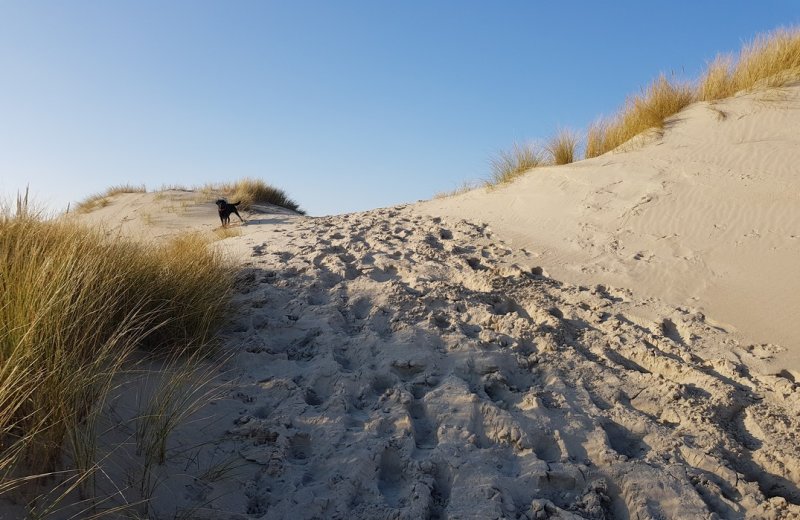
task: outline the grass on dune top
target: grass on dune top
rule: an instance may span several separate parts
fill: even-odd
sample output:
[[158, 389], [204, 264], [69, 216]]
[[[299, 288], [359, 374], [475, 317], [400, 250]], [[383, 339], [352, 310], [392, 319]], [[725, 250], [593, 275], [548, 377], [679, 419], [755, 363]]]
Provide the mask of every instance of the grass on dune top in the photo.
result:
[[551, 166], [572, 163], [578, 156], [578, 151], [582, 146], [584, 158], [593, 158], [618, 148], [643, 132], [663, 129], [669, 118], [696, 101], [714, 102], [743, 92], [780, 87], [800, 80], [800, 27], [778, 29], [758, 36], [743, 46], [738, 55], [721, 55], [708, 64], [705, 71], [698, 80], [681, 82], [662, 74], [639, 93], [628, 98], [616, 114], [599, 120], [590, 126], [582, 143], [578, 134], [561, 130], [544, 145], [514, 143], [510, 149], [499, 152], [491, 162], [491, 176], [485, 185], [492, 186], [509, 182], [530, 170], [542, 166]]
[[229, 199], [229, 202], [241, 201], [241, 209], [250, 209], [254, 204], [265, 203], [280, 206], [301, 214], [305, 214], [305, 211], [300, 208], [299, 204], [290, 198], [284, 190], [275, 187], [259, 179], [245, 178], [231, 183], [227, 183], [205, 186], [204, 191], [221, 193]]
[[0, 477], [23, 467], [31, 473], [56, 470], [66, 450], [69, 459], [78, 461], [85, 445], [85, 423], [101, 406], [114, 378], [134, 349], [142, 349], [154, 355], [175, 356], [203, 355], [212, 353], [215, 333], [226, 317], [234, 270], [197, 235], [183, 235], [166, 244], [144, 244], [117, 238], [111, 241], [98, 232], [69, 221], [41, 219], [22, 204], [14, 214], [6, 208], [0, 216], [0, 442]]
[[122, 193], [145, 193], [147, 188], [143, 185], [122, 184], [109, 187], [105, 192], [93, 194], [88, 197], [76, 205], [75, 211], [79, 213], [87, 213], [98, 208], [107, 206], [110, 202], [109, 198]]
[[599, 121], [592, 126], [587, 133], [585, 157], [591, 158], [613, 150], [646, 130], [663, 128], [666, 120], [692, 103], [699, 101], [714, 102], [742, 92], [785, 86], [800, 79], [800, 27], [778, 29], [758, 36], [743, 46], [738, 55], [721, 55], [708, 64], [705, 71], [698, 80], [691, 82], [678, 82], [661, 75], [640, 94], [630, 97], [616, 115]]
[[[233, 182], [213, 184], [208, 184], [200, 188], [191, 189], [178, 185], [163, 186], [164, 190], [171, 189], [187, 191], [198, 191], [212, 199], [221, 196], [227, 198], [230, 202], [241, 201], [241, 209], [251, 209], [254, 204], [270, 204], [286, 208], [301, 214], [305, 214], [297, 202], [290, 198], [284, 190], [273, 186], [260, 179], [244, 178]], [[136, 185], [124, 184], [110, 187], [104, 192], [91, 195], [76, 205], [75, 211], [79, 213], [86, 213], [107, 206], [111, 201], [112, 196], [123, 193], [145, 193], [147, 188], [143, 185]]]

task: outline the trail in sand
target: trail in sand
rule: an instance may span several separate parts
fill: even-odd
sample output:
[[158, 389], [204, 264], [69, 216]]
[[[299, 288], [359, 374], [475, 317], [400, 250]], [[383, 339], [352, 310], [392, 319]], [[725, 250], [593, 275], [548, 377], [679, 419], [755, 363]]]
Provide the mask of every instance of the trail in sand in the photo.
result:
[[[241, 510], [229, 513], [262, 518], [703, 518], [713, 512], [724, 518], [789, 518], [800, 512], [800, 389], [791, 379], [750, 373], [744, 364], [697, 357], [690, 344], [734, 341], [699, 315], [679, 313], [648, 324], [629, 319], [628, 312], [639, 304], [628, 295], [601, 287], [577, 287], [560, 283], [524, 266], [526, 253], [511, 250], [484, 225], [425, 218], [398, 208], [337, 217], [298, 219], [274, 229], [232, 240], [252, 257], [238, 282], [237, 317], [228, 334], [232, 348], [239, 348], [238, 417], [218, 443], [240, 454], [253, 469], [241, 483]], [[224, 518], [212, 506], [208, 518]]]

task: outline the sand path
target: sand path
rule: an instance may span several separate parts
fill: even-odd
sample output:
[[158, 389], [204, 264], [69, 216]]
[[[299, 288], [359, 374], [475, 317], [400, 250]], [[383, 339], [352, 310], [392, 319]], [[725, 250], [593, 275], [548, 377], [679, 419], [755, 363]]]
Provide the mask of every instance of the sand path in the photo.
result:
[[[638, 306], [658, 306], [600, 286], [583, 287], [563, 284], [528, 266], [532, 254], [511, 249], [484, 225], [422, 216], [402, 207], [326, 218], [286, 217], [280, 224], [245, 226], [245, 234], [222, 242], [246, 264], [237, 282], [236, 319], [223, 334], [235, 355], [225, 375], [233, 386], [213, 408], [217, 433], [203, 444], [198, 460], [236, 460], [235, 468], [222, 480], [194, 476], [186, 481], [172, 479], [155, 493], [153, 510], [168, 518], [177, 508], [197, 518], [528, 518], [799, 518], [800, 510], [800, 388], [789, 374], [768, 377], [747, 366], [771, 352], [744, 348], [697, 313], [673, 310], [648, 323], [634, 317]], [[716, 344], [739, 352], [740, 362], [700, 357], [694, 346]]]

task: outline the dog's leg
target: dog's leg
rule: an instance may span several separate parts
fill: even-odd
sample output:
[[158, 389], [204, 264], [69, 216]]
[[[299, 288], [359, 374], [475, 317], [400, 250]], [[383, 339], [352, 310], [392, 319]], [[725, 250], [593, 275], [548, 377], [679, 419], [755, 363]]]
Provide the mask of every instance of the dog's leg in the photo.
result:
[[240, 215], [236, 209], [234, 209], [234, 212], [240, 220], [242, 222], [244, 222], [244, 220]]

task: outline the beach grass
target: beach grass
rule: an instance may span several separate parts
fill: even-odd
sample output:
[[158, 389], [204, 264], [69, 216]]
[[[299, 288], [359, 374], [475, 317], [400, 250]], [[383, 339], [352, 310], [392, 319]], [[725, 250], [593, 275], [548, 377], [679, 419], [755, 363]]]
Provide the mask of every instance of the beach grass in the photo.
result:
[[[800, 27], [788, 27], [759, 35], [744, 45], [738, 55], [722, 54], [713, 59], [697, 81], [681, 81], [661, 74], [638, 94], [628, 97], [622, 107], [613, 115], [597, 120], [586, 130], [582, 156], [588, 160], [619, 148], [637, 136], [651, 130], [662, 131], [671, 117], [696, 101], [712, 102], [727, 98], [739, 93], [781, 87], [800, 80]], [[495, 185], [510, 182], [531, 169], [539, 166], [568, 164], [576, 160], [581, 141], [575, 133], [560, 131], [545, 144], [544, 153], [528, 145], [514, 144], [510, 150], [502, 152], [491, 160], [491, 177], [487, 185]], [[719, 112], [720, 120], [724, 120], [724, 112]]]
[[491, 178], [486, 182], [487, 186], [493, 186], [508, 183], [532, 169], [546, 164], [545, 152], [535, 143], [529, 143], [517, 142], [509, 149], [498, 152], [491, 160]]
[[577, 148], [580, 140], [578, 134], [570, 130], [562, 129], [557, 132], [547, 143], [545, 148], [550, 157], [550, 162], [555, 165], [563, 165], [573, 163], [577, 156]]
[[694, 82], [674, 82], [661, 75], [643, 93], [628, 99], [622, 109], [612, 117], [595, 123], [588, 131], [585, 152], [585, 158], [595, 157], [617, 148], [637, 135], [650, 129], [662, 129], [669, 118], [696, 101], [714, 102], [744, 92], [781, 87], [800, 80], [800, 27], [778, 29], [758, 36], [743, 46], [738, 55], [719, 55], [709, 63], [700, 78]]
[[75, 206], [75, 211], [79, 213], [86, 213], [99, 208], [107, 206], [110, 202], [110, 198], [116, 195], [124, 193], [145, 193], [146, 189], [145, 185], [120, 184], [110, 187], [103, 192], [90, 195]]
[[696, 93], [690, 84], [672, 81], [662, 74], [642, 92], [628, 99], [621, 111], [609, 119], [600, 121], [592, 126], [587, 133], [586, 158], [595, 157], [614, 149], [627, 142], [634, 137], [650, 129], [662, 129], [668, 118], [676, 114], [696, 100]]
[[0, 212], [0, 409], [0, 486], [8, 487], [63, 470], [64, 461], [69, 461], [73, 471], [89, 473], [95, 465], [93, 420], [102, 409], [116, 376], [123, 371], [133, 351], [167, 358], [207, 356], [214, 352], [216, 330], [225, 320], [235, 271], [198, 235], [182, 235], [164, 244], [144, 244], [119, 238], [112, 239], [72, 221], [50, 220], [30, 208], [25, 198], [19, 198], [15, 209], [5, 205]]
[[789, 83], [800, 80], [800, 28], [781, 28], [766, 34], [760, 35], [743, 47], [738, 56], [720, 55], [708, 66], [698, 85], [698, 99], [702, 101], [712, 101], [732, 96], [739, 92], [763, 88], [774, 88], [784, 86]]
[[306, 214], [300, 207], [298, 203], [291, 199], [284, 190], [275, 187], [260, 179], [248, 178], [244, 178], [234, 182], [208, 185], [203, 189], [208, 193], [220, 193], [229, 199], [229, 202], [234, 202], [241, 201], [241, 208], [246, 210], [251, 208], [254, 204], [265, 203], [275, 205], [286, 208], [301, 214]]

